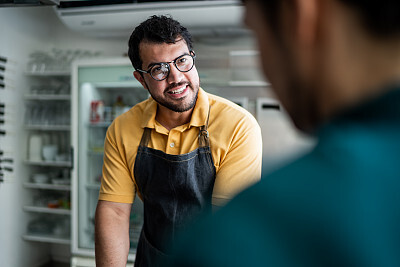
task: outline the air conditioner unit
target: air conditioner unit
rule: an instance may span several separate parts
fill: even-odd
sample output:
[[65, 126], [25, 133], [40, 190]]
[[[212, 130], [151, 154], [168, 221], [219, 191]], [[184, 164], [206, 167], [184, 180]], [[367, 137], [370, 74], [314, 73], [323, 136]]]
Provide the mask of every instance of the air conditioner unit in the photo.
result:
[[60, 0], [0, 0], [0, 7], [15, 7], [32, 6], [51, 5], [58, 5], [60, 2]]
[[89, 35], [99, 37], [128, 37], [135, 27], [152, 15], [170, 15], [188, 29], [193, 35], [226, 34], [241, 34], [247, 32], [242, 25], [243, 6], [239, 0], [198, 0], [196, 1], [172, 1], [146, 2], [122, 4], [101, 5], [72, 7], [63, 7], [61, 5], [55, 9], [62, 22], [70, 29]]

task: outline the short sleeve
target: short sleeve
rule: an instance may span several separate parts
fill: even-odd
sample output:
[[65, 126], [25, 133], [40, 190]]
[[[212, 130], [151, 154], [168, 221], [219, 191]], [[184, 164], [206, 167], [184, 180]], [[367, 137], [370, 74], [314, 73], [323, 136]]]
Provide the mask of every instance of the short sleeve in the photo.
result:
[[260, 180], [262, 163], [262, 141], [261, 130], [257, 122], [251, 115], [243, 117], [237, 124], [228, 150], [225, 157], [221, 162], [218, 170], [213, 193], [213, 204], [217, 206], [222, 206], [224, 205], [237, 194]]
[[104, 145], [104, 155], [102, 177], [99, 199], [109, 201], [124, 203], [133, 203], [135, 195], [135, 185], [131, 176], [126, 157], [125, 149], [120, 140], [120, 135], [114, 122], [108, 129], [107, 132]]

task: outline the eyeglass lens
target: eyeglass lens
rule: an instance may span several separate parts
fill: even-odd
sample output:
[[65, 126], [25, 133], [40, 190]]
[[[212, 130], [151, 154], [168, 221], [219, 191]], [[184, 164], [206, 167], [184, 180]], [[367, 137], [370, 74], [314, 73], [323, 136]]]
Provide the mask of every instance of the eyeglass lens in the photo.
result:
[[[183, 55], [172, 62], [174, 63], [174, 64], [177, 69], [182, 72], [186, 72], [190, 71], [193, 67], [194, 63], [194, 58], [190, 55]], [[162, 63], [154, 65], [151, 69], [150, 73], [153, 78], [157, 80], [164, 80], [168, 75], [170, 71], [170, 65], [167, 63]]]

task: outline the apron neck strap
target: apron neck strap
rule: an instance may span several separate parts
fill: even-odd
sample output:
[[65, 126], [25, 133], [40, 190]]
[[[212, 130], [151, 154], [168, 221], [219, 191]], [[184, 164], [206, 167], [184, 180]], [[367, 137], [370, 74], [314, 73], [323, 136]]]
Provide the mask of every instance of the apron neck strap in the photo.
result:
[[211, 106], [209, 106], [209, 109], [206, 124], [200, 127], [199, 132], [199, 147], [208, 147], [210, 146], [209, 137], [209, 133], [207, 129], [208, 129], [209, 118]]
[[151, 135], [151, 129], [146, 127], [145, 126], [144, 130], [139, 146], [143, 147], [147, 147], [147, 145], [150, 139]]

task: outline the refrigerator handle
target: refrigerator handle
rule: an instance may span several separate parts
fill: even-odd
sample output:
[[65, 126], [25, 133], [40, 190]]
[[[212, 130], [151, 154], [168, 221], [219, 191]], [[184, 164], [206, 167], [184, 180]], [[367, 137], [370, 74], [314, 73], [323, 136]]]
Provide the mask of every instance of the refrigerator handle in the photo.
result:
[[70, 149], [70, 154], [71, 164], [70, 166], [71, 170], [74, 169], [74, 149], [72, 145]]

